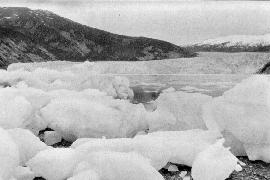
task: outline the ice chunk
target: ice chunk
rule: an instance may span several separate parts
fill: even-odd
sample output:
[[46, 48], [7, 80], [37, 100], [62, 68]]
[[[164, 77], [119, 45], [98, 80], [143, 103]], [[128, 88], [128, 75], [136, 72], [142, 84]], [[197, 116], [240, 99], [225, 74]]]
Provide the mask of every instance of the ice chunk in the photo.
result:
[[124, 152], [128, 152], [133, 151], [134, 147], [133, 146], [133, 142], [134, 140], [130, 138], [116, 138], [114, 139], [85, 139], [84, 141], [80, 141], [80, 139], [79, 139], [73, 143], [71, 147], [76, 149], [79, 152], [83, 154], [86, 154], [90, 152], [103, 151], [109, 151]]
[[112, 76], [106, 75], [108, 76], [100, 75], [99, 74], [93, 75], [85, 74], [85, 78], [81, 75], [77, 76], [77, 82], [81, 82], [77, 86], [81, 89], [86, 89], [90, 88], [94, 89], [98, 89], [102, 91], [107, 93], [107, 94], [116, 98], [123, 99], [132, 99], [134, 94], [133, 95], [133, 91], [129, 88], [129, 81], [126, 77]]
[[51, 99], [51, 98], [48, 93], [42, 90], [29, 87], [17, 87], [16, 90], [18, 95], [20, 95], [24, 97], [29, 101], [33, 108], [33, 109], [38, 110], [43, 107], [47, 104], [48, 104]]
[[95, 171], [91, 170], [86, 170], [88, 171], [84, 171], [79, 173], [75, 175], [70, 178], [66, 179], [69, 180], [100, 180], [99, 176]]
[[235, 171], [239, 172], [243, 170], [243, 167], [242, 169], [241, 165], [238, 164], [235, 169]]
[[145, 108], [148, 112], [152, 112], [156, 110], [157, 109], [157, 105], [156, 105], [155, 101], [149, 101], [151, 102], [147, 102], [143, 103], [143, 104]]
[[[182, 131], [167, 131], [156, 132], [148, 134], [149, 136], [149, 140], [151, 143], [151, 139], [160, 138], [159, 142], [163, 149], [161, 147], [161, 151], [160, 153], [162, 154], [167, 151], [168, 152], [169, 150], [169, 158], [168, 162], [174, 163], [177, 164], [183, 164], [189, 166], [191, 166], [194, 160], [198, 153], [202, 151], [210, 145], [216, 142], [217, 139], [221, 137], [220, 135], [215, 132], [196, 129], [192, 130]], [[149, 150], [146, 152], [151, 154], [151, 150], [155, 152], [156, 151], [154, 145], [151, 146], [154, 148], [150, 148], [151, 144], [147, 147], [148, 146], [145, 147]], [[139, 136], [137, 137], [142, 139], [141, 140], [146, 138], [148, 136]], [[182, 150], [185, 149], [185, 151]]]
[[30, 103], [25, 97], [17, 95], [16, 94], [12, 88], [3, 88], [5, 89], [0, 89], [0, 110], [1, 108], [0, 115], [0, 126], [4, 128], [8, 128], [25, 127], [29, 122], [28, 116], [29, 117], [30, 117], [32, 113], [32, 107]]
[[[64, 149], [50, 149], [42, 151], [33, 158], [27, 164], [37, 176], [41, 176], [47, 179], [52, 180], [62, 180], [71, 177], [74, 171], [76, 171], [74, 175], [71, 179], [74, 178], [78, 179], [79, 177], [84, 178], [95, 178], [115, 180], [133, 180], [137, 179], [154, 180], [163, 180], [162, 176], [151, 166], [148, 160], [139, 155], [134, 153], [104, 152], [101, 151], [97, 152], [89, 152], [85, 154], [78, 153], [78, 155], [75, 150], [68, 148]], [[89, 162], [85, 165], [79, 164], [80, 161]], [[88, 170], [93, 170], [90, 174]]]
[[58, 90], [53, 90], [48, 92], [48, 93], [52, 99], [61, 98], [86, 98], [90, 100], [95, 99], [100, 99], [102, 98], [110, 100], [113, 98], [109, 96], [104, 92], [100, 91], [96, 89], [85, 89], [81, 91], [70, 90], [64, 89], [60, 89]]
[[77, 165], [73, 171], [73, 175], [79, 174], [81, 172], [87, 171], [87, 170], [91, 169], [91, 164], [90, 163], [86, 161], [83, 161], [81, 162]]
[[171, 164], [168, 169], [168, 171], [173, 172], [179, 171], [177, 166], [175, 165], [173, 165]]
[[15, 169], [15, 176], [16, 180], [33, 180], [35, 178], [35, 174], [31, 171], [29, 167], [25, 167], [19, 166]]
[[230, 90], [224, 93], [225, 94], [221, 97], [216, 98], [204, 106], [204, 120], [208, 128], [213, 130], [215, 129], [221, 132], [225, 137], [227, 145], [232, 147], [232, 152], [236, 155], [245, 155], [246, 152], [249, 157], [254, 160], [258, 158], [267, 162], [270, 162], [269, 156], [266, 149], [270, 149], [270, 135], [269, 131], [270, 125], [270, 81], [269, 77], [263, 76], [254, 76], [245, 80]]
[[50, 102], [51, 98], [48, 93], [38, 89], [27, 87], [29, 88], [18, 88], [18, 94], [23, 96], [24, 97], [29, 101], [31, 105], [33, 110], [32, 111], [31, 117], [29, 117], [30, 123], [25, 127], [28, 129], [29, 129], [37, 135], [39, 131], [46, 128], [48, 124], [44, 121], [40, 115], [40, 109], [45, 106]]
[[171, 87], [168, 88], [163, 90], [162, 89], [162, 93], [168, 93], [175, 92], [177, 90], [175, 88]]
[[90, 163], [92, 162], [83, 161], [79, 163], [76, 167], [73, 172], [73, 176], [70, 178], [68, 179], [71, 180], [85, 180], [83, 179], [89, 180], [87, 179], [93, 180], [91, 179], [95, 180], [99, 180], [100, 179], [98, 174], [94, 171], [91, 169], [91, 165]]
[[248, 156], [249, 160], [261, 160], [266, 162], [270, 162], [270, 145], [268, 144], [244, 144], [245, 149]]
[[72, 143], [71, 148], [75, 148], [81, 145], [89, 142], [99, 141], [102, 139], [92, 138], [80, 138], [78, 139]]
[[133, 93], [132, 89], [129, 88], [130, 84], [129, 85], [129, 81], [126, 77], [122, 77], [118, 76], [113, 79], [112, 84], [115, 90], [116, 90], [117, 96], [118, 98], [123, 99], [132, 99], [134, 97], [134, 93]]
[[179, 175], [182, 179], [183, 178], [187, 175], [187, 171], [181, 171]]
[[81, 137], [100, 137], [104, 136], [108, 138], [123, 137], [131, 137], [135, 135], [138, 131], [147, 130], [147, 123], [145, 117], [146, 112], [144, 108], [141, 104], [136, 105], [132, 104], [127, 101], [123, 100], [113, 100], [109, 101], [97, 100], [93, 100], [91, 101], [86, 99], [68, 98], [62, 99], [60, 98], [52, 100], [45, 108], [41, 109], [41, 113], [44, 118], [49, 123], [49, 127], [55, 130], [61, 134], [66, 140], [73, 141]]
[[183, 177], [183, 180], [191, 180], [191, 177], [190, 176], [187, 176]]
[[230, 151], [236, 156], [247, 156], [243, 143], [239, 140], [230, 132], [226, 130], [222, 131], [222, 133], [223, 136], [226, 140], [224, 144], [225, 147], [230, 147]]
[[17, 145], [15, 144], [13, 140], [8, 133], [8, 132], [0, 127], [0, 169], [0, 180], [1, 178], [4, 180], [10, 179], [13, 174], [14, 169], [19, 165], [19, 153]]
[[51, 148], [53, 149], [48, 149], [40, 152], [26, 163], [31, 169], [35, 174], [36, 176], [40, 176], [46, 178], [44, 179], [53, 180], [63, 180], [67, 178], [71, 177], [74, 169], [78, 163], [78, 158], [76, 153], [75, 150], [68, 148]]
[[148, 112], [146, 115], [147, 122], [149, 127], [149, 132], [153, 132], [161, 130], [174, 130], [175, 128], [176, 123], [177, 125], [177, 120], [175, 116], [171, 113], [165, 110], [161, 109], [158, 109], [152, 112]]
[[224, 148], [222, 144], [226, 140], [222, 139], [217, 142], [203, 151], [198, 154], [192, 165], [192, 171], [191, 173], [194, 180], [224, 180], [229, 177], [229, 175], [237, 168], [237, 164], [238, 160], [233, 154], [232, 155], [228, 148]]
[[[204, 123], [202, 115], [202, 105], [211, 100], [213, 99], [209, 96], [197, 93], [186, 93], [178, 91], [176, 92], [169, 92], [161, 93], [157, 100], [156, 99], [157, 109], [160, 113], [161, 114], [164, 112], [170, 113], [175, 117], [176, 121], [177, 122], [172, 122], [169, 124], [173, 124], [168, 128], [166, 125], [165, 129], [161, 127], [159, 127], [163, 130], [179, 130], [198, 129], [198, 128], [202, 129], [206, 129], [205, 123]], [[163, 117], [165, 121], [168, 121], [168, 118]], [[170, 120], [175, 121], [171, 117]]]
[[50, 101], [50, 97], [44, 92], [40, 90], [32, 88], [25, 87], [21, 88], [15, 88], [11, 87], [13, 88], [8, 88], [0, 89], [0, 97], [1, 103], [0, 101], [1, 112], [0, 121], [0, 125], [5, 128], [26, 128], [30, 129], [34, 132], [37, 132], [42, 129], [47, 127], [46, 123], [39, 117], [39, 109], [44, 106]]
[[140, 180], [138, 179], [147, 180], [164, 180], [160, 173], [152, 167], [147, 159], [136, 153], [130, 152], [131, 153], [111, 152], [107, 152], [109, 151], [104, 152], [100, 151], [100, 152], [89, 153], [87, 156], [83, 155], [83, 159], [88, 161], [91, 165], [91, 169], [99, 175], [100, 179], [121, 180]]
[[187, 131], [182, 131], [160, 132], [150, 133], [146, 135], [139, 135], [132, 139], [127, 138], [113, 139], [99, 139], [79, 140], [71, 146], [84, 155], [90, 152], [103, 151], [130, 152], [136, 152], [140, 154], [149, 159], [153, 167], [154, 167], [158, 170], [165, 166], [169, 162], [191, 166], [197, 154], [215, 142], [220, 136], [213, 132], [206, 131], [202, 130], [191, 130]]
[[51, 145], [55, 144], [59, 142], [61, 142], [62, 138], [62, 136], [58, 133], [55, 131], [45, 131], [44, 134], [44, 140], [47, 145]]
[[20, 156], [20, 163], [21, 165], [25, 165], [26, 162], [33, 157], [39, 152], [48, 148], [48, 146], [42, 142], [41, 142], [39, 138], [34, 135], [33, 133], [28, 130], [24, 129], [17, 128], [15, 129], [9, 129], [8, 132], [12, 138], [13, 140], [17, 145], [19, 150]]

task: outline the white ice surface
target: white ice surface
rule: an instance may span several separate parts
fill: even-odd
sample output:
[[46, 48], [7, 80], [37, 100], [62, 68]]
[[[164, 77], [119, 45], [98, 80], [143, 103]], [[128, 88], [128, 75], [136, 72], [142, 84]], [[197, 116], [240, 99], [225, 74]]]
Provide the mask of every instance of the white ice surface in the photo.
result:
[[261, 76], [257, 75], [245, 80], [229, 91], [225, 92], [223, 96], [216, 98], [211, 102], [205, 105], [204, 110], [204, 119], [208, 128], [212, 130], [217, 130], [221, 132], [229, 143], [226, 143], [232, 147], [232, 151], [237, 155], [243, 155], [246, 153], [253, 160], [263, 160], [270, 163], [270, 155], [268, 150], [270, 146], [270, 135], [269, 131], [270, 125], [270, 80], [268, 76]]
[[25, 163], [33, 157], [39, 152], [41, 151], [49, 148], [45, 143], [41, 142], [39, 138], [35, 136], [32, 132], [26, 129], [23, 129], [17, 128], [15, 129], [10, 129], [6, 132], [8, 132], [10, 136], [16, 144], [18, 148], [20, 156], [20, 163], [22, 166], [26, 164]]
[[19, 151], [17, 146], [13, 140], [10, 136], [8, 132], [0, 127], [0, 179], [4, 180], [8, 180], [9, 179], [13, 176], [15, 168], [19, 165]]
[[228, 148], [224, 148], [223, 145], [224, 139], [221, 139], [213, 145], [210, 146], [206, 149], [198, 154], [192, 165], [192, 172], [191, 174], [194, 180], [223, 180], [229, 177], [230, 175], [239, 165], [237, 164], [238, 160], [229, 150]]
[[191, 166], [196, 155], [203, 150], [216, 141], [216, 140], [221, 137], [214, 132], [210, 132], [201, 130], [191, 130], [187, 131], [168, 131], [151, 133], [147, 135], [139, 135], [132, 139], [127, 138], [117, 139], [86, 139], [80, 140], [80, 139], [73, 143], [72, 147], [82, 154], [86, 154], [90, 152], [101, 151], [131, 152], [135, 151], [136, 152], [142, 155], [150, 160], [152, 165], [158, 170], [165, 166], [169, 162]]

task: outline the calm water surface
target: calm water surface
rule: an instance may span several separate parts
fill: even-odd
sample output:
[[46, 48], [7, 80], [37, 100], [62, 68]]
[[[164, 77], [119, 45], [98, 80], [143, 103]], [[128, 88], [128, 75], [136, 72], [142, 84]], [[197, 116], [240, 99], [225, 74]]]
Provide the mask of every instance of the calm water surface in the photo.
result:
[[161, 90], [171, 87], [175, 88], [178, 91], [182, 91], [190, 93], [200, 93], [212, 96], [213, 97], [221, 96], [224, 92], [230, 89], [238, 83], [239, 83], [244, 79], [252, 75], [242, 74], [187, 74], [189, 75], [183, 74], [185, 75], [125, 75], [130, 81], [135, 94], [135, 98], [141, 101], [148, 101], [156, 98]]

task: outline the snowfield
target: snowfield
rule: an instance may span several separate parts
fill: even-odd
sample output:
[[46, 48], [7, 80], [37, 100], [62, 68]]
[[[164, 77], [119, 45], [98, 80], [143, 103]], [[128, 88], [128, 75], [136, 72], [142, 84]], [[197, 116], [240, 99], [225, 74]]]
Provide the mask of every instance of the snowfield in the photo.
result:
[[[163, 90], [158, 97], [146, 106], [140, 103], [136, 104], [133, 103], [134, 94], [131, 88], [129, 79], [122, 76], [106, 76], [97, 70], [89, 70], [97, 65], [93, 63], [67, 63], [61, 68], [61, 63], [45, 63], [30, 65], [11, 65], [7, 71], [0, 70], [0, 145], [0, 180], [29, 180], [35, 177], [42, 177], [48, 180], [82, 180], [86, 179], [97, 180], [163, 180], [162, 176], [158, 171], [169, 163], [182, 164], [192, 167], [191, 177], [195, 180], [224, 180], [229, 177], [232, 172], [241, 170], [241, 163], [236, 156], [247, 155], [250, 160], [262, 160], [270, 163], [270, 136], [269, 132], [270, 120], [270, 77], [256, 75], [244, 80], [239, 84], [219, 97], [213, 97], [203, 94], [178, 91], [173, 88]], [[51, 146], [63, 140], [69, 141], [72, 145], [64, 148]], [[188, 92], [191, 88], [185, 87]]]

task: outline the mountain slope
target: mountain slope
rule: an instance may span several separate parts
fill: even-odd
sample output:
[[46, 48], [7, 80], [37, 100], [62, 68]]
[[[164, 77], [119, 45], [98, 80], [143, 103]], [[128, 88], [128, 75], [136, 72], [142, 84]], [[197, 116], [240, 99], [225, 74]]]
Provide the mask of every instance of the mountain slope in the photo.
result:
[[11, 63], [18, 62], [52, 61], [57, 60], [80, 61], [91, 60], [95, 61], [99, 60], [103, 61], [112, 60], [124, 60], [128, 61], [141, 60], [155, 60], [168, 58], [189, 57], [195, 56], [195, 54], [185, 49], [167, 42], [143, 37], [132, 37], [113, 34], [108, 32], [86, 26], [80, 24], [59, 16], [49, 11], [37, 10], [33, 10], [25, 8], [8, 7], [10, 8], [0, 8], [0, 66], [6, 66]]
[[191, 50], [198, 51], [203, 51], [230, 52], [270, 52], [270, 34], [266, 34], [264, 35], [234, 35], [216, 38], [214, 39], [210, 39], [194, 45], [187, 47]]

